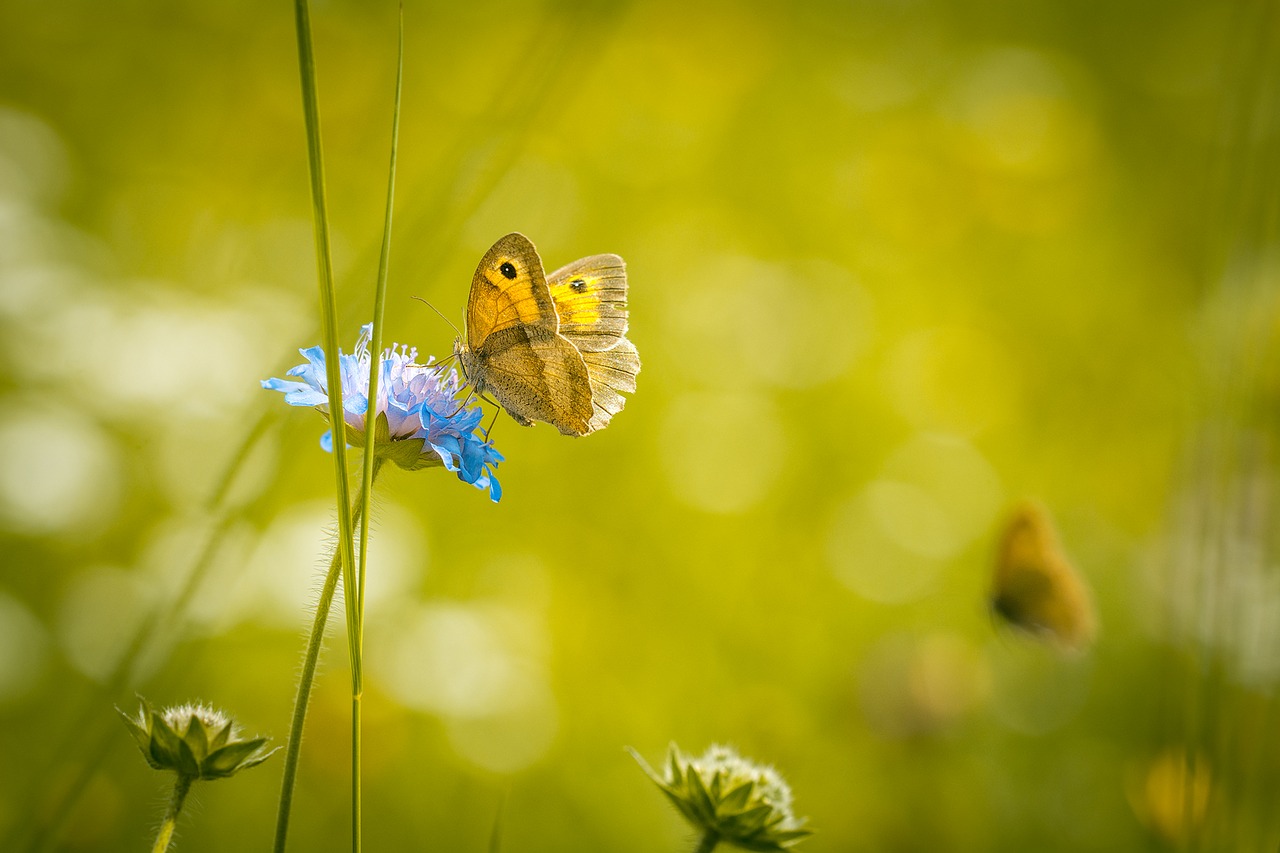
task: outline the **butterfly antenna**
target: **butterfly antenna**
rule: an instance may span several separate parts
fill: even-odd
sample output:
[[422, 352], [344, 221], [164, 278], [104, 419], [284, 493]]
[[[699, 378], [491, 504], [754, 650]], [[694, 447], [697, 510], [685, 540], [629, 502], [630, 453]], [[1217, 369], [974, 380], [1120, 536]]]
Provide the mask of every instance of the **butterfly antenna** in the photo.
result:
[[449, 325], [459, 337], [463, 337], [461, 331], [444, 314], [431, 303], [425, 299], [414, 295], [412, 298], [423, 303], [429, 307]]

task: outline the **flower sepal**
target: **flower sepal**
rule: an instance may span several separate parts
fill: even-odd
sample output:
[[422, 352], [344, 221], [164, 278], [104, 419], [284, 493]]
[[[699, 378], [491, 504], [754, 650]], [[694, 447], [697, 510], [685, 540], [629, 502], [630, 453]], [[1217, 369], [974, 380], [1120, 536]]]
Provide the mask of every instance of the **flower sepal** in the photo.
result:
[[694, 758], [681, 752], [675, 744], [670, 745], [664, 775], [654, 771], [635, 750], [629, 750], [643, 770], [698, 832], [712, 835], [726, 842], [750, 851], [784, 851], [812, 833], [792, 813], [790, 789], [776, 771], [743, 758], [727, 747], [713, 746], [702, 757]]
[[[424, 453], [426, 441], [423, 437], [391, 437], [389, 422], [385, 413], [379, 413], [375, 420], [374, 451], [376, 458], [393, 463], [400, 468], [411, 471], [431, 467], [444, 467], [441, 459], [433, 453]], [[365, 441], [365, 431], [348, 423], [345, 427], [348, 446], [363, 449]]]
[[199, 705], [180, 705], [160, 712], [153, 709], [145, 698], [139, 697], [141, 707], [136, 717], [119, 710], [121, 716], [147, 762], [153, 769], [174, 771], [185, 778], [210, 780], [224, 778], [265, 761], [276, 749], [265, 750], [268, 738], [240, 739], [232, 720], [214, 709]]
[[421, 438], [410, 438], [376, 446], [376, 453], [378, 457], [391, 462], [403, 470], [412, 471], [433, 467], [443, 467], [443, 462], [433, 454], [424, 453], [425, 440]]

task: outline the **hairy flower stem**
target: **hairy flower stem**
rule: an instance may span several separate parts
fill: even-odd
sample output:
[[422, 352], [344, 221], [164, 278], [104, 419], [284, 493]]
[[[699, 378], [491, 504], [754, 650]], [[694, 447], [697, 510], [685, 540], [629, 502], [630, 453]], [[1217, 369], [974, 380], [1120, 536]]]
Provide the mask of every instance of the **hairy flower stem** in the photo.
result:
[[152, 849], [152, 853], [165, 853], [169, 848], [179, 815], [191, 786], [194, 781], [194, 777], [183, 774], [178, 774], [165, 816]]
[[720, 839], [719, 835], [712, 831], [708, 831], [702, 838], [694, 853], [711, 853], [719, 843]]
[[362, 692], [355, 692], [360, 688], [353, 688], [351, 719], [351, 741], [352, 757], [351, 761], [352, 787], [352, 797], [351, 801], [352, 811], [352, 853], [361, 853], [362, 847], [361, 829], [362, 817], [361, 764], [361, 708]]
[[[295, 701], [285, 759], [274, 846], [275, 853], [284, 853], [302, 737], [309, 700], [327, 621], [341, 571], [341, 549], [336, 547], [317, 604]], [[357, 526], [363, 513], [362, 489], [355, 496], [352, 506], [352, 524]], [[375, 478], [381, 465], [376, 458], [373, 473]], [[352, 757], [358, 768], [358, 752]]]

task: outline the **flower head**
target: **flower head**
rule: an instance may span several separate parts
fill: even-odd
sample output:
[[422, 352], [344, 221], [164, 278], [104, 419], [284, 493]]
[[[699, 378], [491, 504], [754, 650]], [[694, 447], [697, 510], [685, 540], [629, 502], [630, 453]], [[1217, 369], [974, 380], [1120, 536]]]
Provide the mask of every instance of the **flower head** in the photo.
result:
[[[491, 500], [499, 501], [502, 489], [492, 470], [504, 457], [476, 431], [484, 414], [479, 407], [460, 408], [455, 399], [461, 383], [454, 369], [445, 373], [429, 358], [426, 365], [416, 363], [417, 349], [397, 344], [381, 353], [376, 406], [375, 453], [409, 471], [438, 465], [456, 473], [460, 480], [490, 491]], [[343, 393], [343, 420], [347, 443], [362, 446], [365, 437], [371, 355], [367, 349], [372, 328], [368, 323], [362, 329], [353, 354], [339, 353]], [[329, 408], [325, 355], [320, 346], [299, 350], [308, 362], [286, 372], [296, 380], [272, 378], [261, 382], [264, 389], [282, 391], [289, 405], [314, 407], [328, 418]], [[322, 448], [332, 450], [332, 431], [321, 437]]]
[[632, 754], [644, 770], [699, 832], [751, 851], [784, 851], [811, 833], [793, 814], [790, 787], [772, 767], [757, 764], [740, 756], [731, 747], [712, 745], [701, 757], [693, 758], [671, 744], [664, 774], [658, 774], [632, 749]]
[[141, 707], [136, 717], [119, 711], [150, 767], [160, 770], [172, 770], [189, 779], [220, 779], [261, 763], [276, 750], [266, 750], [267, 738], [241, 739], [235, 722], [221, 712], [207, 706], [186, 704], [168, 708], [160, 712], [153, 710], [147, 701], [139, 696]]

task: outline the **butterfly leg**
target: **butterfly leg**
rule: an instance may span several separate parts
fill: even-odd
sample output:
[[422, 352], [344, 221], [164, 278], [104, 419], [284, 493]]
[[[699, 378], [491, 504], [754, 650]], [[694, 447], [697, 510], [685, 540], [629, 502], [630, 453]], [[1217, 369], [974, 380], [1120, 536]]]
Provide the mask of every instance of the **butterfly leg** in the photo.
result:
[[451, 355], [431, 366], [432, 373], [438, 375], [447, 367], [451, 367], [457, 356]]
[[502, 408], [495, 403], [495, 409], [493, 418], [490, 422], [488, 428], [484, 430], [485, 441], [491, 441], [491, 434]]
[[465, 408], [468, 404], [476, 395], [474, 389], [471, 389], [463, 400], [454, 411], [447, 416], [448, 418], [452, 418]]

